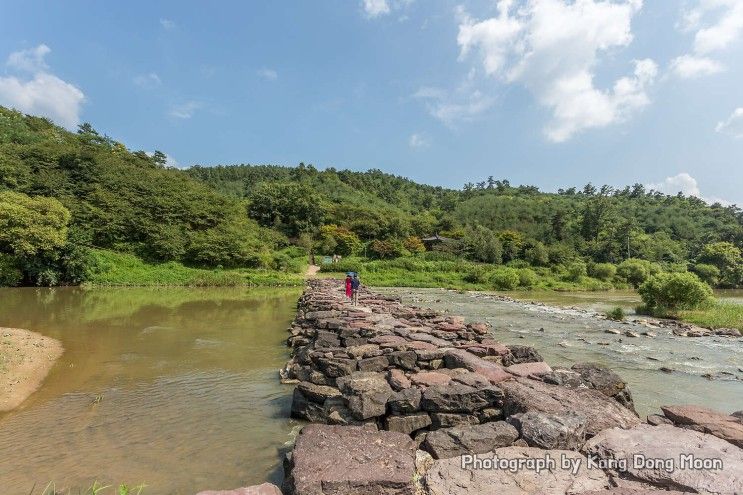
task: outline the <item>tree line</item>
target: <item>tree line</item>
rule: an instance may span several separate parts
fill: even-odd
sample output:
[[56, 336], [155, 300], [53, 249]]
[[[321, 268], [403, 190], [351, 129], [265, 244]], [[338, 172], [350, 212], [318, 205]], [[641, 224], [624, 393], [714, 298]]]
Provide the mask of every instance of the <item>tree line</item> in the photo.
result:
[[281, 269], [286, 260], [280, 251], [291, 245], [318, 255], [338, 255], [385, 259], [418, 255], [427, 249], [421, 239], [436, 234], [446, 241], [427, 246], [445, 255], [496, 266], [558, 267], [605, 280], [620, 275], [634, 286], [641, 275], [656, 271], [691, 271], [712, 285], [729, 288], [743, 285], [743, 212], [735, 206], [709, 205], [694, 197], [665, 195], [637, 184], [620, 189], [590, 185], [547, 193], [533, 186], [516, 186], [493, 177], [455, 189], [426, 185], [377, 170], [359, 172], [330, 168], [322, 170], [304, 164], [294, 167], [271, 165], [195, 166], [187, 170], [167, 169], [165, 154], [131, 150], [85, 123], [73, 134], [43, 119], [0, 107], [0, 285], [50, 285], [82, 283], [96, 267], [92, 251], [103, 249], [132, 254], [150, 262], [177, 262], [196, 267], [244, 267]]

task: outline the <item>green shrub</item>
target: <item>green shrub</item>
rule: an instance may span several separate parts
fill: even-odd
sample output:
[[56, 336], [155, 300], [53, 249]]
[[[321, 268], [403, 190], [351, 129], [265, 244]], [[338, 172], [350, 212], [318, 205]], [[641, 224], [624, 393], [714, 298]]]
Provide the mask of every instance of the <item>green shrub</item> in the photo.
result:
[[587, 267], [585, 263], [581, 261], [574, 261], [569, 264], [566, 268], [566, 276], [567, 280], [574, 282], [580, 282], [582, 278], [587, 276]]
[[701, 279], [707, 283], [712, 286], [716, 286], [720, 281], [721, 270], [717, 266], [709, 264], [704, 264], [700, 263], [695, 265], [691, 270], [698, 275]]
[[464, 281], [471, 283], [480, 284], [487, 282], [490, 274], [490, 272], [482, 266], [473, 266], [469, 271], [465, 273], [463, 277]]
[[596, 263], [588, 265], [588, 274], [592, 277], [605, 281], [609, 281], [613, 279], [616, 274], [617, 270], [616, 266], [610, 263]]
[[546, 246], [541, 242], [535, 242], [524, 251], [524, 259], [533, 266], [547, 266], [550, 260], [549, 256], [549, 252]]
[[624, 310], [620, 307], [616, 307], [610, 311], [606, 314], [607, 318], [614, 321], [623, 321], [625, 317]]
[[527, 261], [519, 259], [515, 260], [513, 260], [508, 262], [505, 266], [516, 269], [530, 268], [531, 266]]
[[658, 266], [646, 260], [636, 259], [629, 258], [620, 263], [617, 268], [617, 274], [623, 279], [635, 287], [639, 287], [644, 282], [651, 276], [656, 274], [660, 271]]
[[506, 267], [500, 267], [493, 272], [490, 280], [493, 287], [499, 290], [513, 290], [520, 284], [520, 278], [518, 270]]
[[518, 270], [519, 278], [519, 287], [529, 288], [534, 287], [539, 282], [539, 278], [537, 274], [531, 269], [527, 268], [523, 268]]
[[434, 250], [423, 253], [422, 258], [427, 261], [455, 261], [459, 259], [457, 255], [450, 252]]
[[363, 262], [358, 258], [349, 257], [349, 258], [342, 259], [338, 262], [333, 264], [325, 264], [321, 265], [321, 272], [339, 273], [340, 272], [361, 272], [362, 270]]
[[695, 309], [712, 299], [712, 289], [695, 274], [688, 273], [664, 273], [652, 276], [640, 286], [638, 290], [647, 309], [651, 311], [662, 311], [666, 310], [673, 311], [681, 309]]

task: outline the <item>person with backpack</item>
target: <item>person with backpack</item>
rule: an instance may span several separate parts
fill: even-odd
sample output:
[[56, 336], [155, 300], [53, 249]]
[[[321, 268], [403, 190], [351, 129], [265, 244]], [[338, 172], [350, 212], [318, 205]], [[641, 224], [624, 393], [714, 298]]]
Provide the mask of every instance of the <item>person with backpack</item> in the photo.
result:
[[361, 283], [357, 273], [354, 273], [351, 283], [352, 293], [352, 303], [355, 307], [358, 303], [358, 293]]

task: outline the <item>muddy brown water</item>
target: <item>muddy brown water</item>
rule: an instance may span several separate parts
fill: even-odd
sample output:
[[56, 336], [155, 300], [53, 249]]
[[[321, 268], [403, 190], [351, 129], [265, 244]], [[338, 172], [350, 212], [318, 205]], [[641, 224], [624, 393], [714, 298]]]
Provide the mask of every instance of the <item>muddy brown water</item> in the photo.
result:
[[224, 489], [281, 479], [280, 452], [296, 424], [288, 419], [292, 387], [279, 385], [277, 371], [288, 358], [285, 330], [294, 316], [299, 289], [259, 290], [233, 289], [103, 289], [89, 290], [60, 288], [56, 289], [0, 289], [0, 326], [26, 328], [61, 340], [66, 350], [51, 372], [41, 389], [14, 411], [0, 415], [0, 493], [7, 495], [38, 493], [52, 480], [58, 488], [86, 489], [93, 481], [149, 485], [144, 494], [190, 494], [206, 489]]
[[[191, 494], [203, 489], [225, 489], [281, 479], [280, 457], [299, 424], [288, 419], [292, 387], [279, 385], [277, 371], [286, 362], [285, 331], [294, 315], [299, 289], [248, 290], [244, 289], [64, 289], [0, 289], [0, 326], [26, 328], [61, 340], [66, 349], [40, 390], [14, 411], [0, 415], [0, 494], [14, 495], [39, 494], [51, 480], [60, 488], [84, 489], [94, 482], [148, 484], [144, 494]], [[472, 295], [440, 290], [388, 289], [409, 302], [492, 322], [495, 336], [504, 342], [534, 345], [551, 364], [566, 365], [581, 361], [600, 361], [617, 370], [630, 384], [639, 409], [644, 415], [663, 403], [691, 402], [727, 410], [743, 409], [743, 374], [736, 369], [743, 364], [743, 342], [720, 338], [702, 339], [674, 338], [660, 332], [656, 339], [628, 339], [603, 333], [610, 323], [597, 321], [566, 310], [546, 311], [542, 308], [497, 302], [482, 294]], [[636, 305], [634, 293], [542, 294], [529, 293], [521, 296], [561, 305], [597, 306]], [[711, 381], [702, 378], [703, 373], [732, 373]], [[658, 368], [664, 365], [678, 369], [669, 375]]]

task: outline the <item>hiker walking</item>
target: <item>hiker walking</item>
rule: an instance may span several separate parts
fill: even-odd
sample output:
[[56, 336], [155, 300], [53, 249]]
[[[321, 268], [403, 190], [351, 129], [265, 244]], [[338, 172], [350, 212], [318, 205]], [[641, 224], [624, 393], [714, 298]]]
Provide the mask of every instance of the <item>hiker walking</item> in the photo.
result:
[[348, 273], [345, 280], [345, 294], [348, 299], [351, 299], [352, 297], [353, 290], [352, 285], [353, 283], [351, 273]]
[[354, 273], [351, 284], [352, 290], [352, 303], [355, 307], [358, 303], [358, 293], [360, 286], [360, 280], [357, 273]]

